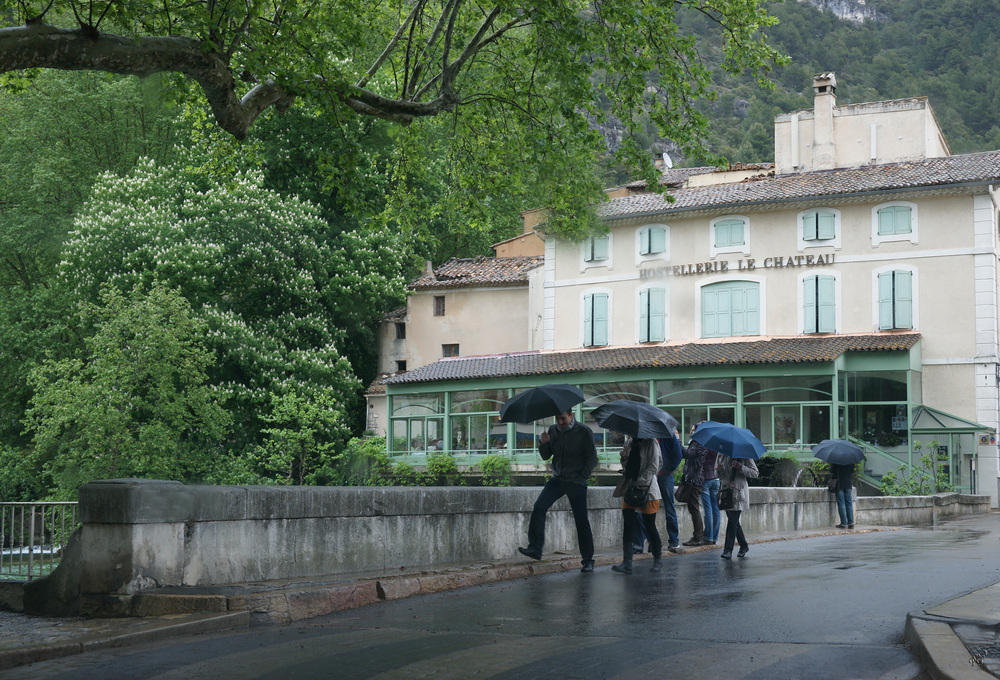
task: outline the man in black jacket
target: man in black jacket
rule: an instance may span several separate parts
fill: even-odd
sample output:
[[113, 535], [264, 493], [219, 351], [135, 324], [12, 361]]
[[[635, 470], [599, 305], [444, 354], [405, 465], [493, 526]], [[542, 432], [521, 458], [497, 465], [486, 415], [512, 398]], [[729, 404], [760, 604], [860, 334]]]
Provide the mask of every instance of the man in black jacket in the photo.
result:
[[556, 423], [540, 436], [539, 453], [543, 460], [551, 460], [552, 477], [545, 485], [534, 505], [529, 524], [528, 537], [528, 547], [518, 547], [519, 553], [536, 560], [542, 559], [546, 513], [553, 504], [564, 495], [568, 497], [574, 517], [582, 558], [582, 571], [588, 573], [594, 570], [594, 546], [592, 532], [587, 511], [587, 481], [598, 464], [592, 429], [574, 419], [571, 410], [556, 416]]

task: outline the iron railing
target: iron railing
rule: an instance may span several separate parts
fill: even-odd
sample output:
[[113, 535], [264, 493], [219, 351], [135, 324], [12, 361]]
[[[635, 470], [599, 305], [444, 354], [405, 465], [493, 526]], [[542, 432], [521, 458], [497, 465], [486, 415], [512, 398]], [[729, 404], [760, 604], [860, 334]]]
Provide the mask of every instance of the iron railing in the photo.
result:
[[49, 574], [57, 565], [61, 557], [63, 548], [78, 525], [76, 502], [0, 502], [0, 579], [28, 580]]

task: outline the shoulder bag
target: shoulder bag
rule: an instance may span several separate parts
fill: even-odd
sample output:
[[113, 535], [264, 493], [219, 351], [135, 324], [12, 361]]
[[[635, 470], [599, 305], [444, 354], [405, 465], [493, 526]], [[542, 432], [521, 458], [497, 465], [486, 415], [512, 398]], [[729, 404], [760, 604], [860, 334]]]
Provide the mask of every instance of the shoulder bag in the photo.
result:
[[625, 489], [623, 497], [623, 501], [627, 504], [635, 508], [640, 508], [646, 505], [651, 499], [651, 495], [649, 491], [649, 487], [640, 487], [635, 480], [630, 480]]
[[733, 482], [735, 475], [735, 471], [731, 469], [729, 483], [723, 488], [721, 488], [718, 494], [718, 506], [720, 510], [729, 510], [733, 508], [735, 504]]
[[827, 490], [831, 493], [836, 493], [839, 489], [838, 477], [831, 476], [827, 483]]
[[674, 493], [674, 497], [676, 502], [686, 503], [696, 496], [697, 491], [695, 487], [686, 483], [682, 483], [677, 486]]

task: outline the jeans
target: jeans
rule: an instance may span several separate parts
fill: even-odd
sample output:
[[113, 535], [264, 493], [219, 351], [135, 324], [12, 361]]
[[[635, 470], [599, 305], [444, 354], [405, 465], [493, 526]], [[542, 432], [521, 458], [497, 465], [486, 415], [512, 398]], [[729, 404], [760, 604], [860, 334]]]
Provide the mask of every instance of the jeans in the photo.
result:
[[718, 504], [718, 494], [720, 486], [720, 481], [717, 477], [716, 479], [706, 480], [701, 492], [701, 501], [704, 514], [704, 540], [717, 542], [719, 533], [721, 520], [720, 511]]
[[571, 482], [565, 482], [553, 477], [544, 486], [533, 507], [528, 530], [528, 549], [541, 555], [543, 548], [546, 513], [555, 502], [564, 495], [568, 498], [574, 517], [582, 559], [585, 562], [593, 560], [594, 550], [593, 535], [587, 511], [587, 486]]
[[747, 549], [748, 545], [740, 521], [740, 516], [742, 511], [734, 510], [726, 510], [727, 526], [723, 551], [725, 553], [731, 553], [737, 540], [742, 549]]
[[836, 496], [837, 505], [841, 525], [850, 526], [854, 524], [853, 501], [851, 488], [843, 489], [837, 489]]
[[677, 546], [679, 543], [679, 527], [674, 498], [674, 480], [672, 474], [666, 474], [656, 477], [662, 495], [661, 504], [665, 512], [666, 526], [669, 546]]
[[[633, 544], [635, 531], [638, 526], [644, 526], [644, 531], [650, 541], [650, 553], [655, 557], [660, 557], [662, 552], [662, 542], [655, 524], [656, 514], [640, 514], [631, 508], [623, 508], [623, 558], [625, 562], [631, 562], [633, 555]], [[641, 517], [641, 524], [637, 519]]]

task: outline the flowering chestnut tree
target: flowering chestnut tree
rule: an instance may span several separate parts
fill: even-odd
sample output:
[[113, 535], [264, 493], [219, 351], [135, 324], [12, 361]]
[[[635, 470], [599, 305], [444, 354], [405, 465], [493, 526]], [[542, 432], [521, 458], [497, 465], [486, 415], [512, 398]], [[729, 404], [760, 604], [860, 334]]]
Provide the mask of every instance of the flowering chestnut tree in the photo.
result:
[[67, 241], [59, 268], [60, 283], [77, 299], [94, 300], [103, 284], [122, 290], [151, 287], [158, 282], [180, 291], [207, 329], [203, 341], [216, 358], [207, 371], [211, 384], [223, 394], [236, 423], [237, 445], [255, 441], [274, 394], [281, 395], [293, 389], [303, 398], [323, 396], [342, 422], [361, 385], [339, 347], [353, 326], [371, 323], [403, 298], [405, 250], [389, 230], [352, 231], [331, 235], [329, 226], [310, 204], [263, 189], [260, 173], [249, 171], [223, 185], [182, 164], [162, 167], [145, 160], [125, 178], [106, 175], [98, 180]]

